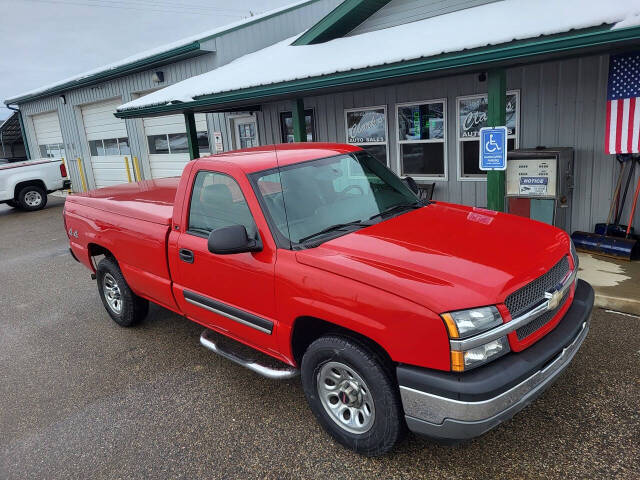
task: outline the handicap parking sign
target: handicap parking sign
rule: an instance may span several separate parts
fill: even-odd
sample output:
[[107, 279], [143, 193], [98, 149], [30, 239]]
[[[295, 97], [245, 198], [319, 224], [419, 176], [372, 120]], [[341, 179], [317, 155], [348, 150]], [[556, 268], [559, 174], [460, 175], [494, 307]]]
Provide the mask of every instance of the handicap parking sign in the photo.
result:
[[507, 152], [507, 129], [504, 125], [500, 127], [485, 127], [481, 128], [479, 133], [480, 137], [480, 151], [479, 168], [484, 171], [489, 170], [506, 170]]

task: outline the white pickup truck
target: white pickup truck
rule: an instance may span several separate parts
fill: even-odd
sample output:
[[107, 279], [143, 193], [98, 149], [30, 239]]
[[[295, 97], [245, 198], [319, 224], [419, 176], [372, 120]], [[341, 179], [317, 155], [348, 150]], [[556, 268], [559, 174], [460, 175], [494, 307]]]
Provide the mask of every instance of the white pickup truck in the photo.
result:
[[30, 211], [38, 210], [44, 208], [47, 202], [47, 194], [70, 186], [65, 165], [61, 159], [40, 159], [38, 160], [26, 161], [11, 163], [0, 163], [0, 203], [6, 203], [12, 207]]

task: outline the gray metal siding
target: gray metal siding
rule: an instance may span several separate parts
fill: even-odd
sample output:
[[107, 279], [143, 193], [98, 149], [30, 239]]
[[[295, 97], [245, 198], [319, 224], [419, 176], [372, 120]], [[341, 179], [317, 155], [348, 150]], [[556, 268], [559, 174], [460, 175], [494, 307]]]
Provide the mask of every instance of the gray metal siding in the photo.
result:
[[[575, 150], [575, 187], [571, 230], [591, 230], [595, 223], [606, 220], [618, 170], [614, 156], [604, 154], [604, 131], [606, 111], [606, 87], [608, 67], [608, 55], [600, 55], [517, 67], [507, 70], [507, 89], [520, 91], [520, 148], [541, 146], [572, 146]], [[479, 81], [477, 75], [471, 74], [346, 92], [305, 98], [305, 108], [313, 108], [315, 112], [316, 137], [318, 141], [345, 142], [344, 108], [387, 105], [389, 144], [388, 150], [391, 167], [397, 172], [399, 168], [395, 141], [396, 135], [395, 103], [447, 98], [447, 143], [448, 181], [437, 181], [434, 196], [438, 200], [477, 206], [486, 206], [486, 181], [461, 181], [457, 179], [458, 166], [456, 138], [456, 96], [486, 93], [488, 83]], [[262, 144], [276, 143], [280, 141], [279, 112], [292, 110], [290, 102], [276, 102], [265, 105], [258, 118]], [[622, 218], [628, 220], [630, 198]], [[640, 211], [635, 216], [635, 223], [640, 222]], [[640, 175], [637, 171], [635, 183]]]
[[[88, 188], [95, 188], [91, 166], [90, 157], [80, 109], [82, 105], [120, 97], [124, 103], [132, 99], [132, 95], [145, 93], [212, 70], [241, 56], [302, 32], [314, 24], [339, 4], [342, 0], [321, 0], [221, 35], [215, 39], [216, 51], [153, 69], [129, 75], [99, 84], [65, 92], [66, 104], [61, 103], [58, 95], [19, 105], [26, 118], [25, 127], [30, 149], [33, 156], [39, 155], [32, 124], [29, 117], [38, 113], [57, 111], [63, 136], [70, 175], [75, 189], [80, 189], [80, 180], [76, 159], [82, 157]], [[137, 156], [145, 178], [151, 177], [147, 143], [141, 119], [127, 119], [126, 124], [131, 147], [132, 156]], [[225, 149], [231, 149], [230, 136], [225, 114], [207, 114], [208, 132], [221, 131]], [[158, 84], [151, 81], [151, 76], [156, 69], [164, 72], [164, 82]]]
[[391, 27], [432, 17], [480, 5], [494, 2], [499, 0], [392, 0], [349, 33], [348, 35], [356, 35], [367, 32]]

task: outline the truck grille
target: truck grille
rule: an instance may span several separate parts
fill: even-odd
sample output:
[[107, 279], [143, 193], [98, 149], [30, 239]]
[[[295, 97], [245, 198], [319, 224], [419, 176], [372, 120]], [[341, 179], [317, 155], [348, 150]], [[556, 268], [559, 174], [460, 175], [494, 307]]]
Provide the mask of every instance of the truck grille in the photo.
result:
[[[569, 266], [568, 257], [565, 256], [547, 272], [523, 287], [510, 294], [506, 299], [505, 303], [512, 317], [515, 318], [521, 315], [543, 301], [545, 298], [544, 294], [558, 285], [569, 272]], [[546, 317], [550, 311], [538, 318]]]
[[553, 310], [546, 312], [527, 324], [524, 325], [516, 330], [516, 334], [519, 341], [523, 340], [541, 328], [554, 318], [557, 313], [565, 304], [569, 296], [570, 291], [567, 291], [557, 307]]

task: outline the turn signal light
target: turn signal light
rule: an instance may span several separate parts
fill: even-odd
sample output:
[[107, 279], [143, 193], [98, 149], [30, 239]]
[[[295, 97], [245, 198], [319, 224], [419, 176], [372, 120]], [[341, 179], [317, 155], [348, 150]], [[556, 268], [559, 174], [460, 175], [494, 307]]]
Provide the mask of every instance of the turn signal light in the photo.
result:
[[446, 313], [441, 315], [446, 325], [449, 335], [450, 338], [459, 338], [459, 334], [457, 326], [450, 313]]
[[460, 372], [464, 371], [464, 352], [458, 351], [451, 351], [451, 370], [456, 372]]

